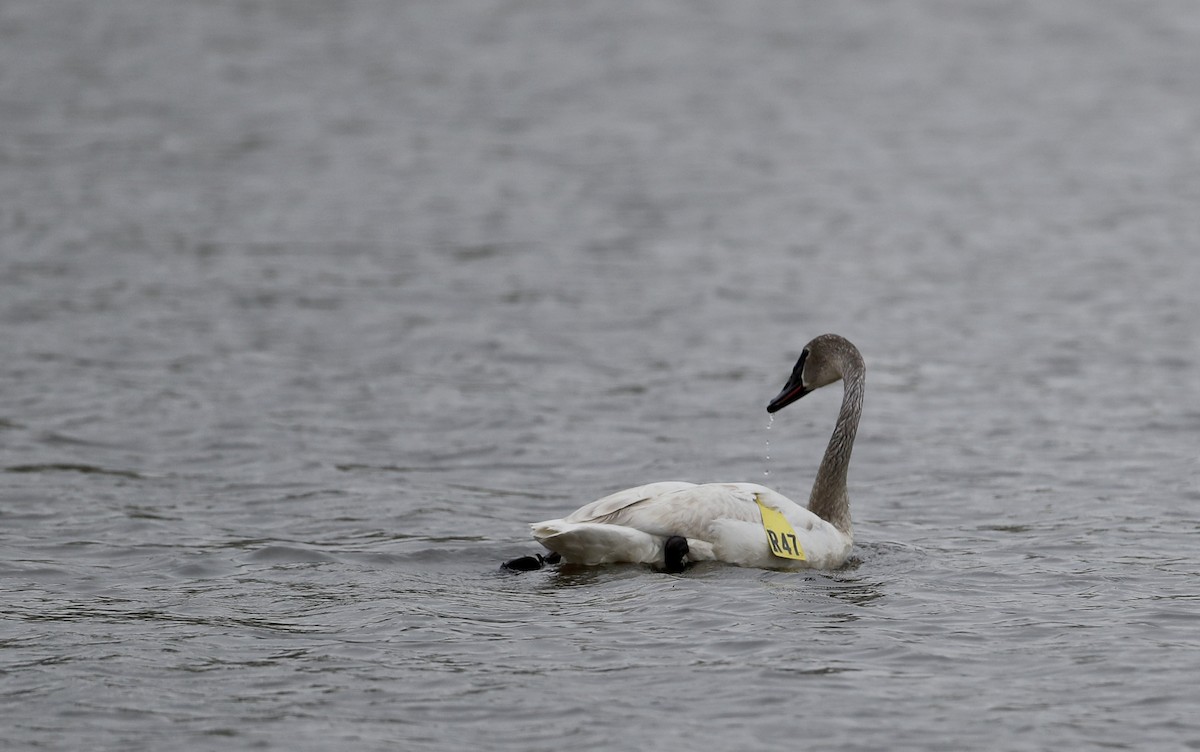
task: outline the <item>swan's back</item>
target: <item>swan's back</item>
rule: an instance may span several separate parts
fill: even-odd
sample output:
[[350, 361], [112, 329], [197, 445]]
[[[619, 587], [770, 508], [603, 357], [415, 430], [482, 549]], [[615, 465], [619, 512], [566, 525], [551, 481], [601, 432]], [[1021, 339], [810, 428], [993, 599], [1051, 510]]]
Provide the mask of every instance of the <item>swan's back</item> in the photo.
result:
[[632, 505], [636, 505], [661, 496], [696, 487], [694, 483], [679, 481], [665, 481], [652, 483], [622, 490], [587, 504], [568, 515], [564, 520], [573, 523], [592, 522], [596, 523], [610, 522], [609, 518]]
[[751, 484], [698, 484], [670, 481], [650, 484], [622, 491], [594, 502], [568, 516], [565, 521], [575, 523], [583, 522], [630, 527], [658, 536], [680, 535], [687, 538], [706, 539], [711, 536], [711, 525], [714, 520], [725, 519], [757, 523], [760, 519], [755, 497], [755, 493], [768, 493], [778, 497], [793, 507], [797, 506], [769, 489]]

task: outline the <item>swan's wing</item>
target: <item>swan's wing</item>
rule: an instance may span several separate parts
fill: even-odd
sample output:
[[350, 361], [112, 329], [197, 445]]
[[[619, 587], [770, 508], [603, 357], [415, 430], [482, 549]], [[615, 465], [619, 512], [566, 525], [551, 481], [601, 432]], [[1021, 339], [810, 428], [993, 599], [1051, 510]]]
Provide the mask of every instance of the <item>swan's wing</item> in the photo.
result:
[[589, 503], [564, 518], [565, 522], [575, 523], [598, 522], [610, 522], [607, 518], [628, 507], [639, 504], [669, 493], [689, 488], [694, 488], [696, 484], [680, 481], [670, 481], [653, 483], [623, 490]]
[[761, 517], [756, 500], [756, 495], [782, 511], [797, 506], [778, 493], [757, 484], [741, 483], [696, 485], [676, 483], [645, 486], [659, 492], [652, 495], [637, 494], [645, 497], [617, 507], [606, 514], [598, 516], [589, 521], [607, 524], [628, 526], [659, 536], [681, 535], [688, 538], [711, 540], [713, 525], [719, 521], [735, 521], [760, 524]]

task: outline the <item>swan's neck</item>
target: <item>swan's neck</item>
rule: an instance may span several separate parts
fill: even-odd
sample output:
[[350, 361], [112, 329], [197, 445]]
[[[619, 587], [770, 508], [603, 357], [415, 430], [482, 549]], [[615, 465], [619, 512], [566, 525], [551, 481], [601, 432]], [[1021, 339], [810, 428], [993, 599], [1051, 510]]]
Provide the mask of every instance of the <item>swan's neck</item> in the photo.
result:
[[812, 512], [847, 534], [851, 533], [851, 521], [847, 488], [847, 476], [850, 458], [860, 419], [863, 404], [864, 376], [861, 365], [847, 369], [844, 375], [844, 396], [835, 427], [817, 473], [811, 493], [808, 508]]

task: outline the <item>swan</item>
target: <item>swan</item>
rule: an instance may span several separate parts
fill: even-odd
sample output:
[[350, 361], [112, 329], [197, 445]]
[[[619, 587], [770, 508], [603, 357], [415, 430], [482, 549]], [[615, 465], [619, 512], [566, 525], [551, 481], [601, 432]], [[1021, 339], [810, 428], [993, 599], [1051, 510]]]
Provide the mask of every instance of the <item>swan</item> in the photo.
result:
[[561, 561], [577, 564], [646, 563], [677, 573], [691, 563], [712, 560], [741, 566], [771, 569], [834, 569], [845, 563], [851, 551], [853, 540], [847, 485], [848, 466], [862, 410], [866, 367], [858, 348], [836, 333], [818, 336], [804, 347], [783, 389], [766, 407], [773, 414], [814, 390], [842, 380], [845, 389], [837, 421], [817, 473], [806, 508], [771, 489], [755, 483], [720, 483], [696, 484], [679, 481], [658, 482], [623, 490], [592, 502], [561, 518], [531, 524], [534, 538], [552, 552], [548, 557], [522, 557], [506, 564], [509, 569], [526, 570]]

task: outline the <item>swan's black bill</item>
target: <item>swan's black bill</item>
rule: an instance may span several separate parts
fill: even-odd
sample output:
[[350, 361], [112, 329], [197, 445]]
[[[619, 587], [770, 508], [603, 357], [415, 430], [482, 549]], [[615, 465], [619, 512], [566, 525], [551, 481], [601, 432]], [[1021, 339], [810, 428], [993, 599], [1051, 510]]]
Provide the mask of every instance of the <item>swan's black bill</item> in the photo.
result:
[[798, 400], [812, 391], [805, 387], [798, 376], [794, 376], [784, 387], [782, 391], [768, 404], [767, 409], [768, 413], [773, 413]]
[[768, 404], [767, 409], [768, 413], [773, 413], [798, 400], [811, 391], [804, 384], [803, 375], [806, 361], [809, 355], [809, 350], [807, 346], [801, 353], [787, 382], [780, 393]]

